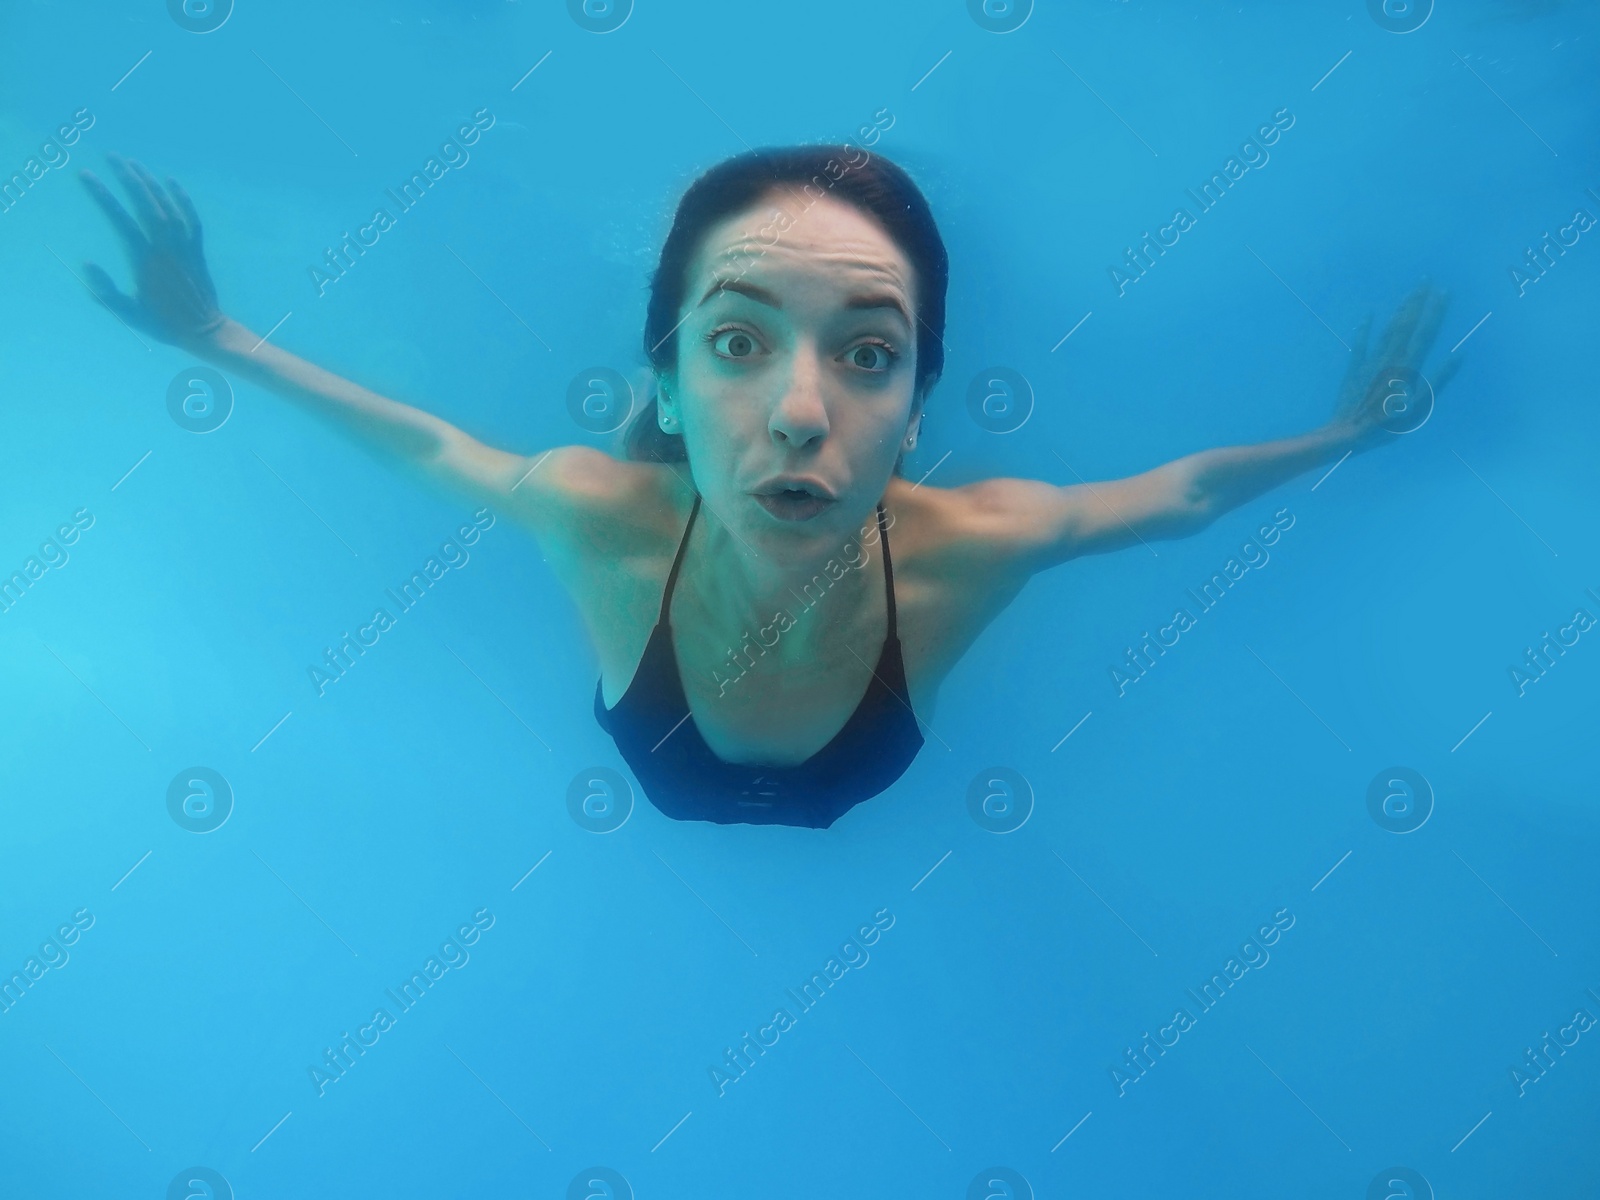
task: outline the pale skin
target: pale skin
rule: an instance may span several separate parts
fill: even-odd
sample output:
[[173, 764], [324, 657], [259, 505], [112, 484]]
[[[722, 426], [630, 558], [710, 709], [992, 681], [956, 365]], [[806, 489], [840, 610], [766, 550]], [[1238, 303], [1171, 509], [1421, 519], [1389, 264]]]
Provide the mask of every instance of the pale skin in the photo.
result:
[[[1314, 468], [1399, 439], [1379, 424], [1398, 369], [1419, 370], [1436, 338], [1448, 298], [1425, 281], [1404, 301], [1371, 355], [1363, 321], [1332, 419], [1300, 437], [1196, 452], [1126, 478], [1062, 486], [1026, 478], [992, 478], [948, 488], [893, 476], [896, 458], [915, 445], [931, 380], [916, 388], [917, 281], [910, 261], [871, 216], [828, 195], [806, 203], [783, 189], [709, 230], [691, 264], [676, 330], [676, 366], [658, 376], [663, 427], [684, 437], [690, 463], [629, 463], [582, 444], [523, 454], [492, 447], [426, 411], [375, 393], [290, 354], [222, 313], [204, 264], [199, 216], [175, 179], [163, 186], [141, 165], [112, 156], [111, 164], [133, 201], [134, 216], [87, 170], [83, 181], [124, 241], [136, 272], [134, 296], [123, 295], [99, 267], [87, 267], [94, 293], [120, 320], [324, 417], [403, 470], [509, 518], [529, 532], [582, 616], [600, 664], [607, 707], [623, 696], [645, 648], [697, 487], [703, 499], [670, 607], [675, 649], [693, 720], [713, 752], [731, 762], [794, 765], [820, 750], [844, 724], [866, 690], [887, 626], [875, 504], [888, 514], [899, 629], [912, 704], [929, 742], [940, 684], [974, 641], [1034, 575], [1082, 556], [1196, 534], [1226, 512]], [[793, 473], [823, 480], [838, 499], [810, 522], [780, 522], [756, 502], [750, 490], [775, 475]], [[797, 618], [740, 681], [729, 685], [728, 652], [783, 611]], [[808, 610], [794, 596], [831, 561], [852, 565]], [[795, 222], [771, 245], [770, 220], [780, 206]], [[1432, 380], [1436, 393], [1455, 367], [1454, 357]]]

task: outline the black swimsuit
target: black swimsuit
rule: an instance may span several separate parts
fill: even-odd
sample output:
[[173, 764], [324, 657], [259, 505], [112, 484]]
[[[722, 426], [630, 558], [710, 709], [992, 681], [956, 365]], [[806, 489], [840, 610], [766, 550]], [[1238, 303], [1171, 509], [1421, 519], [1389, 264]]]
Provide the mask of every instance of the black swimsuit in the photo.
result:
[[797, 766], [732, 764], [714, 755], [690, 715], [672, 642], [669, 614], [673, 587], [701, 499], [697, 494], [664, 589], [660, 614], [630, 686], [614, 708], [606, 710], [598, 680], [594, 705], [596, 721], [610, 734], [650, 801], [668, 818], [726, 823], [783, 824], [825, 829], [853, 806], [885, 790], [905, 772], [925, 742], [910, 704], [897, 628], [893, 580], [883, 508], [876, 508], [884, 561], [888, 629], [871, 681], [851, 717], [826, 746]]

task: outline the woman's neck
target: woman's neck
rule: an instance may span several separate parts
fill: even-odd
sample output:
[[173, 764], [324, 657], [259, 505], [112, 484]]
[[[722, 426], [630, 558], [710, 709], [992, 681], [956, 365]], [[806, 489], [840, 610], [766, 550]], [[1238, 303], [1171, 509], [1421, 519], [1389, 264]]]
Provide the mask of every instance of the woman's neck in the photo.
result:
[[863, 569], [877, 560], [854, 533], [799, 560], [782, 561], [739, 538], [713, 517], [710, 521], [697, 521], [680, 571], [679, 588], [687, 582], [690, 601], [708, 634], [737, 648], [747, 633], [782, 665], [802, 665], [828, 659], [841, 633], [855, 625], [865, 605], [877, 605], [879, 587]]

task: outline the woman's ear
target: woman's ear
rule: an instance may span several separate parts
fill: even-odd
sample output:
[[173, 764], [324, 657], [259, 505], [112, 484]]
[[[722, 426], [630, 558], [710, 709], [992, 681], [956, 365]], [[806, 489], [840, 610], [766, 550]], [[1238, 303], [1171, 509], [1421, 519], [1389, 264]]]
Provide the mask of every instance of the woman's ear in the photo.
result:
[[679, 433], [680, 427], [680, 417], [666, 375], [658, 375], [656, 388], [657, 396], [657, 422], [662, 431], [671, 434]]
[[932, 376], [918, 392], [913, 404], [903, 445], [905, 449], [914, 448], [916, 442], [920, 436], [926, 398], [937, 381], [938, 376]]

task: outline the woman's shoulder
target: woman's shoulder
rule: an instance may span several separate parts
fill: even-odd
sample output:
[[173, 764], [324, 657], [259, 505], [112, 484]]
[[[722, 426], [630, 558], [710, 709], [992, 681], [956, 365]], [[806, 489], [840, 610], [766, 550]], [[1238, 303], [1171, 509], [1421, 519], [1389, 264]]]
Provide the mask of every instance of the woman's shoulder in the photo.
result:
[[937, 487], [910, 482], [896, 475], [890, 481], [884, 497], [884, 507], [895, 537], [894, 549], [898, 550], [903, 542], [909, 552], [948, 553], [978, 547], [994, 538], [998, 531], [998, 524], [993, 518], [986, 488], [987, 481], [952, 487]]
[[908, 567], [954, 578], [973, 571], [1004, 572], [1009, 565], [1022, 570], [1027, 531], [1019, 527], [1019, 510], [1004, 501], [1002, 480], [987, 479], [960, 486], [942, 488], [916, 484], [895, 476], [885, 493], [884, 504], [891, 532], [891, 552], [897, 565], [904, 559]]
[[677, 537], [686, 518], [694, 494], [684, 465], [622, 460], [589, 446], [571, 445], [552, 450], [543, 468], [530, 478], [544, 495], [545, 505], [564, 540], [570, 539], [588, 553], [629, 556], [656, 552], [663, 540]]

